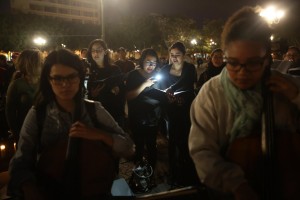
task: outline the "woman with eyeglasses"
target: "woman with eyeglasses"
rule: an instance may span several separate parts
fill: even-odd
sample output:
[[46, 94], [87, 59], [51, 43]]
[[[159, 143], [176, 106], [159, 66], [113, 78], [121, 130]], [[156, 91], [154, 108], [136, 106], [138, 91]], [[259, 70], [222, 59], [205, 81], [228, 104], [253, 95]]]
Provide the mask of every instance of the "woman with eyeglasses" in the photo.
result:
[[196, 70], [194, 65], [183, 60], [186, 53], [186, 49], [183, 43], [179, 42], [176, 42], [170, 46], [169, 51], [170, 64], [163, 67], [159, 72], [161, 78], [157, 84], [157, 88], [165, 92], [168, 99], [168, 103], [164, 107], [168, 130], [169, 148], [169, 159], [170, 183], [173, 188], [178, 187], [198, 184], [194, 167], [188, 151], [188, 138], [190, 125], [189, 112], [191, 103], [195, 96], [194, 91], [194, 84], [196, 80]]
[[[190, 154], [195, 164], [199, 178], [208, 188], [212, 199], [230, 199], [243, 200], [268, 199], [298, 199], [300, 196], [294, 196], [299, 184], [299, 176], [292, 174], [297, 179], [288, 178], [288, 182], [296, 181], [296, 187], [287, 187], [292, 195], [286, 198], [287, 193], [280, 191], [284, 188], [282, 184], [284, 179], [280, 179], [279, 166], [286, 163], [287, 173], [290, 168], [299, 166], [296, 161], [299, 156], [299, 148], [294, 146], [298, 154], [289, 153], [285, 156], [277, 154], [291, 145], [284, 145], [274, 151], [273, 146], [278, 147], [281, 141], [287, 141], [291, 144], [296, 141], [279, 139], [287, 133], [293, 138], [297, 138], [299, 131], [300, 85], [298, 80], [274, 71], [270, 72], [271, 58], [271, 30], [265, 20], [260, 16], [255, 8], [249, 7], [244, 7], [232, 15], [226, 22], [222, 35], [222, 45], [227, 63], [221, 74], [209, 80], [201, 89], [192, 104], [190, 117], [192, 122], [189, 139], [189, 146]], [[277, 158], [288, 158], [293, 155], [291, 162], [276, 162]], [[244, 162], [237, 161], [233, 153], [237, 154]], [[251, 160], [259, 162], [262, 157], [264, 163], [262, 166]], [[253, 152], [260, 154], [264, 152], [263, 156], [256, 156]], [[268, 137], [276, 139], [274, 144]], [[261, 136], [267, 135], [266, 139], [261, 140]], [[270, 189], [271, 184], [279, 184]], [[261, 170], [257, 170], [258, 165], [262, 167]], [[274, 93], [272, 100], [270, 93]], [[259, 181], [255, 182], [257, 177]], [[274, 116], [274, 124], [272, 119]]]
[[139, 60], [139, 67], [133, 71], [129, 72], [126, 82], [126, 89], [127, 93], [126, 95], [128, 103], [128, 115], [129, 119], [130, 127], [136, 147], [135, 158], [135, 162], [137, 165], [143, 161], [143, 158], [145, 158], [154, 170], [156, 165], [157, 157], [157, 146], [156, 142], [159, 126], [160, 114], [161, 116], [160, 102], [148, 96], [147, 94], [152, 87], [157, 81], [155, 78], [156, 70], [159, 66], [159, 59], [157, 54], [155, 50], [149, 48], [143, 50], [141, 56]]
[[[83, 99], [83, 95], [84, 73], [81, 60], [76, 54], [66, 49], [61, 49], [52, 52], [46, 57], [41, 75], [39, 87], [33, 107], [29, 110], [22, 127], [17, 151], [11, 161], [9, 167], [10, 177], [10, 181], [8, 185], [8, 195], [24, 199], [80, 199], [84, 198], [91, 199], [95, 199], [106, 196], [110, 196], [110, 187], [115, 176], [114, 165], [114, 160], [119, 157], [127, 157], [133, 155], [133, 143], [129, 137], [120, 127], [107, 111], [105, 110], [99, 102], [87, 101]], [[95, 175], [100, 173], [102, 179]]]
[[90, 71], [89, 79], [87, 84], [88, 94], [88, 98], [92, 100], [100, 101], [104, 107], [114, 118], [119, 124], [123, 128], [125, 128], [125, 95], [124, 74], [119, 67], [115, 65], [110, 62], [109, 50], [106, 44], [102, 39], [96, 39], [91, 41], [88, 48], [87, 59], [91, 66]]

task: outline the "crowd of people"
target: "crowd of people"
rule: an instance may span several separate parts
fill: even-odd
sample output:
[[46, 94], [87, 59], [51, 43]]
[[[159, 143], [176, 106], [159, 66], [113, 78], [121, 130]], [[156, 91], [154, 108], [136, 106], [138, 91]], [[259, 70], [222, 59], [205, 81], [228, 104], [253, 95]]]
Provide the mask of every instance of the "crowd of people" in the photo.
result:
[[[251, 179], [254, 171], [249, 174], [246, 168], [236, 160], [235, 152], [240, 152], [239, 157], [250, 157], [249, 152], [242, 150], [241, 146], [265, 153], [260, 158], [269, 158], [270, 152], [266, 153], [257, 145], [242, 143], [237, 150], [235, 144], [255, 137], [259, 143], [261, 134], [273, 135], [267, 131], [272, 130], [294, 150], [300, 131], [300, 78], [300, 49], [290, 45], [281, 61], [271, 57], [271, 30], [266, 22], [259, 16], [254, 8], [245, 7], [233, 14], [227, 21], [221, 36], [223, 46], [212, 51], [207, 62], [200, 62], [193, 63], [191, 59], [186, 59], [187, 53], [184, 43], [178, 41], [170, 45], [168, 63], [161, 63], [157, 52], [151, 48], [144, 49], [136, 65], [126, 58], [126, 50], [122, 47], [117, 50], [118, 58], [113, 63], [106, 42], [100, 39], [92, 40], [87, 48], [82, 49], [80, 56], [67, 49], [54, 50], [44, 58], [39, 50], [26, 49], [20, 53], [12, 66], [8, 65], [4, 55], [0, 55], [1, 119], [7, 121], [6, 128], [1, 124], [1, 130], [8, 130], [17, 143], [16, 152], [10, 162], [9, 173], [8, 194], [13, 197], [26, 199], [61, 198], [97, 199], [110, 196], [110, 189], [113, 179], [118, 176], [119, 158], [133, 160], [136, 165], [146, 160], [154, 170], [157, 162], [157, 135], [162, 132], [168, 140], [169, 176], [169, 184], [174, 188], [189, 186], [205, 186], [209, 197], [215, 199], [256, 200], [273, 191], [269, 182], [257, 183]], [[268, 163], [271, 159], [264, 159], [264, 167], [258, 169], [277, 173], [267, 175], [276, 177], [272, 183], [277, 190], [280, 198], [292, 200], [300, 197], [298, 190], [300, 175], [295, 169], [299, 166], [299, 151], [295, 151], [295, 159], [286, 161], [289, 165], [282, 173], [293, 172], [288, 178], [284, 178], [276, 164], [275, 171], [265, 167], [273, 165], [278, 160]], [[155, 176], [151, 176], [151, 182], [155, 186]], [[276, 147], [287, 147], [277, 143]], [[265, 110], [268, 105], [273, 111]], [[289, 186], [283, 186], [287, 179]], [[266, 119], [273, 123], [265, 123]], [[263, 177], [260, 182], [267, 181]]]

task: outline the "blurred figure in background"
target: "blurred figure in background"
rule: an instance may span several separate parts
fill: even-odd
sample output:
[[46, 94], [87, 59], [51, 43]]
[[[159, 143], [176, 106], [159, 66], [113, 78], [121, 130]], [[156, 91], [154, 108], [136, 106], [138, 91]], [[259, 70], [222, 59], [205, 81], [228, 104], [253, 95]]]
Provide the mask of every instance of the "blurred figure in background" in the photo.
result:
[[16, 63], [16, 68], [19, 72], [18, 71], [20, 77], [10, 83], [7, 93], [6, 106], [6, 116], [9, 127], [17, 143], [19, 139], [19, 133], [22, 126], [24, 120], [28, 111], [32, 107], [34, 97], [37, 90], [43, 63], [43, 56], [41, 52], [37, 50], [24, 50], [20, 54]]
[[288, 49], [288, 50], [284, 57], [284, 60], [287, 60], [292, 63], [291, 64], [287, 72], [288, 74], [297, 75], [295, 76], [300, 76], [300, 49], [298, 47], [294, 46], [290, 46]]
[[196, 84], [196, 93], [198, 93], [204, 83], [213, 77], [217, 75], [221, 72], [224, 67], [226, 63], [224, 62], [223, 61], [223, 53], [222, 49], [214, 49], [210, 55], [210, 59], [207, 65], [207, 67], [200, 75], [198, 80]]
[[5, 114], [6, 96], [7, 89], [10, 81], [9, 72], [8, 73], [9, 66], [7, 62], [7, 58], [5, 54], [0, 53], [0, 122], [1, 120], [0, 127], [0, 137], [7, 137], [8, 135], [8, 127], [6, 118]]
[[87, 59], [87, 57], [88, 49], [86, 48], [82, 48], [80, 51], [80, 58], [83, 64], [83, 67], [87, 77], [88, 75], [89, 77], [90, 71], [90, 65]]
[[1, 72], [0, 70], [1, 75], [0, 80], [1, 94], [5, 94], [7, 90], [10, 80], [12, 75], [10, 71], [10, 67], [8, 63], [7, 58], [5, 54], [0, 53], [0, 64]]
[[294, 46], [290, 46], [284, 55], [283, 60], [277, 61], [273, 61], [272, 68], [282, 73], [286, 73], [294, 75], [300, 76], [300, 51], [298, 47]]
[[125, 48], [124, 47], [120, 47], [117, 51], [118, 55], [118, 60], [113, 63], [118, 66], [119, 66], [121, 70], [123, 73], [127, 73], [135, 69], [135, 64], [131, 61], [126, 58], [126, 53], [127, 53]]
[[299, 62], [300, 58], [300, 49], [298, 47], [294, 46], [290, 46], [289, 48], [288, 46], [288, 49], [284, 56], [284, 60], [290, 61], [293, 62]]
[[80, 51], [80, 58], [83, 59], [87, 59], [87, 55], [88, 49], [86, 48], [82, 48]]
[[17, 69], [16, 67], [16, 63], [18, 58], [20, 54], [19, 52], [13, 52], [11, 58], [11, 63], [9, 69], [9, 75], [11, 78], [10, 82], [11, 80], [12, 82], [14, 74]]

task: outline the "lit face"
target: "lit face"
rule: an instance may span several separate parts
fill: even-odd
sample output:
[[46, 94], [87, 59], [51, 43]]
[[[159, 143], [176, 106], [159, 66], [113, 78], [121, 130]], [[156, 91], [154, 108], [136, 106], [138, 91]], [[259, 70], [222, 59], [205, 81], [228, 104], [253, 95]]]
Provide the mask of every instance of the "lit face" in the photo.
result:
[[119, 54], [119, 59], [125, 60], [126, 58], [126, 52], [124, 51], [119, 51], [118, 56]]
[[300, 59], [300, 54], [294, 49], [289, 49], [287, 53], [285, 55], [284, 60], [291, 61], [295, 62], [296, 61], [299, 59]]
[[102, 65], [104, 61], [104, 57], [106, 53], [106, 51], [99, 43], [95, 43], [94, 45], [93, 43], [91, 50], [91, 54], [93, 59], [98, 65]]
[[150, 74], [151, 73], [154, 71], [157, 65], [157, 61], [156, 57], [148, 55], [148, 57], [147, 55], [143, 63], [143, 67], [144, 71]]
[[66, 101], [71, 101], [79, 90], [80, 86], [80, 80], [78, 72], [74, 69], [70, 67], [64, 65], [58, 64], [54, 64], [56, 65], [53, 65], [50, 72], [49, 81], [56, 98], [57, 102]]
[[241, 89], [249, 89], [259, 83], [263, 75], [265, 69], [268, 63], [267, 59], [265, 57], [266, 53], [266, 49], [261, 43], [252, 41], [244, 41], [235, 41], [231, 42], [227, 45], [225, 55], [227, 59], [227, 63], [226, 67], [228, 71], [229, 77], [235, 86]]
[[170, 58], [171, 62], [175, 65], [179, 65], [183, 64], [184, 59], [184, 55], [179, 49], [175, 48], [173, 49], [171, 49], [170, 52]]
[[221, 52], [215, 52], [212, 56], [211, 61], [214, 67], [220, 67], [223, 63], [223, 53]]
[[87, 56], [87, 50], [84, 50], [82, 51], [80, 56], [82, 57], [80, 58], [86, 58]]

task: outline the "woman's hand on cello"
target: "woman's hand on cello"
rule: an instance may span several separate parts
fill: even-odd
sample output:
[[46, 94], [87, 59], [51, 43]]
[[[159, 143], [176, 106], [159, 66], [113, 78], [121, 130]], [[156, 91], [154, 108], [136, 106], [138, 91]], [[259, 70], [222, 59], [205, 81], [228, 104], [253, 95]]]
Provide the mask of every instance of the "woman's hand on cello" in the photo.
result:
[[102, 130], [87, 126], [81, 122], [77, 121], [78, 122], [73, 123], [70, 129], [69, 136], [72, 137], [77, 137], [90, 140], [96, 140], [101, 141], [108, 145], [108, 146], [112, 146], [113, 144], [113, 138], [106, 132]]
[[253, 190], [249, 184], [245, 182], [245, 183], [240, 184], [236, 190], [235, 189], [234, 194], [235, 200], [259, 200], [259, 198], [255, 191]]
[[73, 123], [70, 129], [69, 136], [72, 137], [77, 137], [90, 140], [102, 140], [102, 135], [101, 133], [99, 134], [100, 131], [98, 129], [91, 127], [86, 126], [86, 125], [81, 122], [77, 121], [78, 122]]
[[289, 99], [290, 100], [294, 99], [298, 94], [299, 92], [299, 90], [296, 84], [293, 83], [292, 80], [288, 79], [278, 72], [273, 72], [269, 79], [268, 78], [267, 85], [268, 85], [270, 90], [275, 93], [279, 93], [283, 95]]

